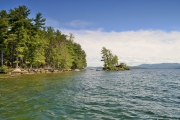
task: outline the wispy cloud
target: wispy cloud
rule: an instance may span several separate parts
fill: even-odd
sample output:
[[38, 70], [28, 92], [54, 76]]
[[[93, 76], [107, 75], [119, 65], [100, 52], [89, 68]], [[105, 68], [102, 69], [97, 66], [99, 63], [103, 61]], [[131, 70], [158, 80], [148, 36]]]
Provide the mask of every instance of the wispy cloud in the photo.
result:
[[57, 20], [49, 18], [47, 18], [46, 21], [46, 26], [51, 26], [55, 28], [59, 27], [59, 22]]
[[100, 61], [102, 56], [100, 53], [102, 47], [104, 46], [109, 49], [115, 54], [119, 56], [119, 61], [124, 62], [125, 62], [129, 65], [136, 65], [144, 63], [152, 63], [173, 62], [180, 62], [180, 46], [180, 32], [177, 31], [167, 32], [160, 30], [141, 30], [137, 31], [115, 32], [104, 32], [100, 30], [91, 31], [89, 30], [82, 31], [82, 30], [76, 31], [78, 30], [62, 30], [62, 32], [66, 33], [66, 34], [70, 32], [74, 34], [75, 36], [75, 42], [80, 43], [82, 47], [86, 52], [87, 54], [87, 58], [88, 66], [100, 66], [104, 64]]
[[68, 25], [68, 26], [76, 28], [84, 28], [93, 24], [85, 21], [79, 20], [75, 20], [73, 21], [72, 21], [66, 24]]

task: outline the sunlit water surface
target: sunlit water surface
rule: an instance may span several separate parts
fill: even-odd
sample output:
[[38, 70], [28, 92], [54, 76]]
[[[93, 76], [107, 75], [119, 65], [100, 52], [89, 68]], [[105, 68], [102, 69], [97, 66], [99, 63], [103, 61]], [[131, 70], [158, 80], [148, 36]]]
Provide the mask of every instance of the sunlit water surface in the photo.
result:
[[12, 120], [16, 119], [19, 120], [23, 119], [44, 120], [73, 120], [78, 119], [89, 120], [108, 120], [131, 119], [180, 119], [180, 70], [151, 70], [146, 69], [142, 70], [119, 71], [111, 72], [87, 70], [80, 72], [74, 72], [51, 74], [22, 75], [11, 78], [0, 78], [0, 120]]

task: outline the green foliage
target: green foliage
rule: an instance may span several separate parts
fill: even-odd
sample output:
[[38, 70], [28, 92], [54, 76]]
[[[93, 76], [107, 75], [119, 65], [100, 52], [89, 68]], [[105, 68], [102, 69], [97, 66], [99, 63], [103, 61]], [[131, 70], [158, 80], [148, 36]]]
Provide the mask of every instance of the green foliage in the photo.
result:
[[7, 73], [9, 70], [7, 66], [4, 65], [0, 67], [0, 73]]
[[101, 53], [103, 56], [102, 55], [102, 60], [100, 61], [104, 61], [104, 68], [102, 69], [107, 70], [116, 70], [116, 64], [118, 61], [116, 60], [118, 60], [117, 56], [114, 56], [108, 48], [107, 50], [104, 46], [101, 51]]
[[102, 60], [100, 61], [104, 61], [104, 65], [103, 69], [106, 70], [129, 70], [129, 67], [124, 63], [120, 63], [118, 66], [118, 56], [112, 54], [112, 52], [108, 49], [107, 49], [104, 47], [103, 46], [101, 52], [102, 56]]
[[4, 54], [7, 50], [7, 46], [6, 42], [8, 30], [8, 16], [6, 11], [4, 10], [3, 9], [0, 13], [0, 44], [1, 58], [1, 66], [3, 66], [3, 62], [4, 58], [3, 59]]
[[124, 63], [120, 63], [118, 66], [119, 69], [128, 70], [130, 70], [130, 68]]
[[1, 60], [2, 66], [5, 62], [7, 66], [16, 67], [28, 67], [32, 68], [33, 66], [37, 68], [40, 67], [49, 67], [55, 69], [68, 69], [73, 68], [73, 69], [86, 67], [87, 63], [86, 62], [86, 54], [84, 50], [82, 50], [81, 46], [73, 41], [74, 36], [71, 32], [69, 36], [64, 34], [63, 34], [58, 30], [55, 31], [52, 27], [45, 27], [45, 19], [40, 12], [36, 14], [35, 18], [29, 18], [30, 13], [30, 9], [25, 6], [20, 6], [14, 9], [10, 9], [8, 14], [5, 10], [0, 11], [0, 42]]

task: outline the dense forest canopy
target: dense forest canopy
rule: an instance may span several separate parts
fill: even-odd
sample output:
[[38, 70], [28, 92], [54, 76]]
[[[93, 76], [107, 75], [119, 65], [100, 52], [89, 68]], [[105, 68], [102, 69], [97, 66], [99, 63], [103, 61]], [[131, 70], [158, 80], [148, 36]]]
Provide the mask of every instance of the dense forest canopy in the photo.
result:
[[23, 68], [34, 68], [47, 67], [57, 69], [70, 69], [83, 68], [87, 66], [86, 59], [86, 55], [85, 51], [81, 48], [80, 44], [73, 42], [74, 37], [71, 33], [68, 35], [62, 34], [59, 30], [55, 30], [51, 27], [45, 27], [45, 19], [40, 12], [36, 14], [35, 18], [29, 18], [30, 13], [30, 9], [25, 6], [20, 6], [9, 10], [10, 11], [2, 10], [0, 12], [0, 42], [1, 62], [1, 66], [6, 66], [16, 68], [20, 67]]

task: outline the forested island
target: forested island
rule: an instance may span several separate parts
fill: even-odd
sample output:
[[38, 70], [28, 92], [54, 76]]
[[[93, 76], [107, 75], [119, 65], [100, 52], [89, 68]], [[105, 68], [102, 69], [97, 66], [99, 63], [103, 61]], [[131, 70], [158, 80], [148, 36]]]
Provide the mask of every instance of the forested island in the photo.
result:
[[1, 62], [0, 73], [5, 72], [4, 73], [8, 72], [8, 68], [12, 69], [13, 68], [20, 68], [32, 71], [34, 69], [40, 69], [38, 68], [46, 69], [61, 70], [78, 69], [82, 69], [87, 66], [86, 59], [86, 55], [85, 51], [81, 47], [81, 45], [73, 41], [74, 37], [72, 33], [68, 35], [62, 34], [59, 30], [55, 30], [53, 27], [49, 27], [45, 26], [45, 19], [40, 12], [36, 14], [35, 18], [29, 18], [30, 12], [32, 11], [25, 6], [21, 6], [8, 10], [10, 11], [2, 10], [0, 12], [0, 46]]
[[117, 70], [115, 71], [124, 70], [130, 70], [130, 68], [124, 63], [123, 62], [119, 63], [118, 62], [118, 56], [117, 55], [113, 55], [111, 51], [111, 50], [108, 49], [104, 47], [103, 46], [101, 52], [102, 56], [102, 60], [100, 61], [104, 61], [103, 70]]

